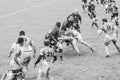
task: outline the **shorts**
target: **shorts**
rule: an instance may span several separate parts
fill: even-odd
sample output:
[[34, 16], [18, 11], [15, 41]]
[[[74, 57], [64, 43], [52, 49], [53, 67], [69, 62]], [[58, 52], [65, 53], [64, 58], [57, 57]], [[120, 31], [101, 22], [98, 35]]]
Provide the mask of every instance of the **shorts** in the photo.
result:
[[79, 33], [77, 37], [77, 40], [82, 41], [83, 41], [82, 35]]
[[116, 17], [118, 17], [118, 13], [112, 13], [111, 20]]
[[110, 43], [111, 43], [112, 40], [116, 40], [117, 38], [116, 34], [114, 34], [110, 36], [106, 35], [106, 36], [104, 40], [105, 42]]

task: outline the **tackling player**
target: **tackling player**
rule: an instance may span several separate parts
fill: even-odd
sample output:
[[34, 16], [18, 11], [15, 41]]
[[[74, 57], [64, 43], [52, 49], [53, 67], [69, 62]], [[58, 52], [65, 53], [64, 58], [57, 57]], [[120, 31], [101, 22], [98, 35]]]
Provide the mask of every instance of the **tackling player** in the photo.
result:
[[61, 35], [60, 29], [61, 25], [61, 23], [60, 22], [56, 22], [55, 27], [54, 27], [52, 31], [51, 29], [51, 31], [46, 37], [45, 41], [50, 41], [50, 45], [48, 45], [54, 49], [57, 54], [58, 52], [60, 56], [60, 60], [63, 61], [64, 60], [62, 54], [63, 56], [63, 49], [62, 45], [59, 41], [58, 37], [62, 36]]
[[[67, 19], [72, 21], [73, 20], [73, 28], [75, 28], [78, 32], [82, 32], [80, 30], [80, 24], [82, 24], [82, 20], [81, 16], [78, 11], [78, 9], [77, 9], [73, 12], [75, 13], [70, 14], [67, 18]], [[74, 19], [72, 19], [72, 18], [73, 18]]]

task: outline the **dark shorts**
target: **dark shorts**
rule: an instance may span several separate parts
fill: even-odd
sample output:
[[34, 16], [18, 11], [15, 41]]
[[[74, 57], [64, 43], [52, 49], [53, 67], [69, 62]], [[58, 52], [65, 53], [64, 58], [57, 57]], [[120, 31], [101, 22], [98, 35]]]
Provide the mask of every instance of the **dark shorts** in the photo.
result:
[[22, 69], [24, 68], [19, 68], [21, 69], [13, 70], [12, 69], [12, 73], [16, 73], [15, 74], [22, 72]]
[[118, 17], [118, 13], [112, 13], [111, 18], [111, 20], [116, 17]]

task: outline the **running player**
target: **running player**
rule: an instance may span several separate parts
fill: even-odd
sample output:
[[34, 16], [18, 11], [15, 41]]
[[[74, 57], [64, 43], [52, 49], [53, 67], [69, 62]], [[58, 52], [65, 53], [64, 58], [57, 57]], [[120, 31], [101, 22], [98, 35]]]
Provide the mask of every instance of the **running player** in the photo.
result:
[[98, 34], [100, 35], [103, 31], [105, 34], [105, 40], [104, 38], [105, 43], [104, 46], [105, 44], [105, 49], [107, 54], [106, 57], [109, 57], [108, 45], [112, 42], [118, 51], [119, 53], [120, 51], [120, 50], [116, 43], [117, 41], [116, 40], [118, 36], [118, 31], [115, 25], [111, 23], [110, 24], [106, 18], [103, 18], [102, 21], [103, 23], [103, 27], [102, 28], [98, 30]]
[[81, 0], [83, 10], [84, 12], [87, 7], [87, 0]]
[[93, 2], [90, 2], [88, 6], [88, 15], [90, 18], [90, 20], [91, 18], [93, 22], [92, 23], [92, 27], [95, 25], [98, 29], [99, 27], [97, 23], [97, 18], [95, 8], [95, 4], [94, 6]]
[[112, 4], [113, 4], [112, 9], [111, 15], [112, 13], [111, 18], [111, 19], [114, 23], [115, 21], [116, 26], [119, 26], [118, 19], [118, 17], [119, 13], [118, 8], [115, 1], [113, 1]]

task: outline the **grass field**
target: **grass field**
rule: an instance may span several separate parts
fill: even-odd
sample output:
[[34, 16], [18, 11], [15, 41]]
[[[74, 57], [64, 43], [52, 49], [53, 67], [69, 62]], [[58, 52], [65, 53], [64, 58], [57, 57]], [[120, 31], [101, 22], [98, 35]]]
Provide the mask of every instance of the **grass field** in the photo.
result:
[[[39, 54], [39, 49], [43, 46], [43, 42], [45, 34], [49, 29], [54, 27], [55, 22], [59, 21], [63, 22], [69, 14], [73, 12], [75, 8], [79, 9], [79, 11], [82, 17], [83, 21], [81, 28], [82, 34], [84, 39], [87, 41], [95, 48], [96, 52], [92, 54], [90, 50], [86, 47], [80, 44], [78, 44], [80, 50], [82, 55], [80, 56], [76, 56], [77, 53], [71, 49], [64, 49], [64, 56], [67, 60], [63, 62], [58, 61], [54, 64], [52, 69], [51, 72], [52, 77], [53, 76], [54, 80], [120, 80], [120, 56], [117, 52], [117, 51], [112, 44], [109, 47], [111, 52], [111, 56], [110, 58], [106, 58], [105, 50], [104, 49], [104, 45], [103, 41], [104, 35], [98, 36], [96, 30], [96, 28], [91, 28], [91, 21], [87, 15], [87, 14], [83, 13], [82, 10], [79, 0], [0, 0], [0, 37], [1, 35], [0, 42], [0, 52], [1, 56], [0, 57], [0, 76], [1, 76], [3, 72], [9, 68], [9, 60], [7, 57], [9, 53], [9, 49], [11, 45], [16, 39], [20, 30], [25, 30], [27, 35], [34, 41], [34, 43], [37, 47], [38, 52]], [[106, 16], [104, 8], [100, 5], [98, 5], [96, 11], [97, 9], [98, 17], [98, 22], [101, 27], [101, 19], [104, 17], [110, 18], [110, 16]], [[34, 63], [36, 59], [31, 62], [29, 72], [29, 80], [37, 79], [36, 78], [37, 74], [36, 72], [39, 67], [38, 65], [36, 69], [33, 68], [33, 63]], [[120, 1], [116, 0], [118, 4], [118, 5], [120, 9]], [[118, 44], [120, 47], [120, 38], [118, 38]]]

